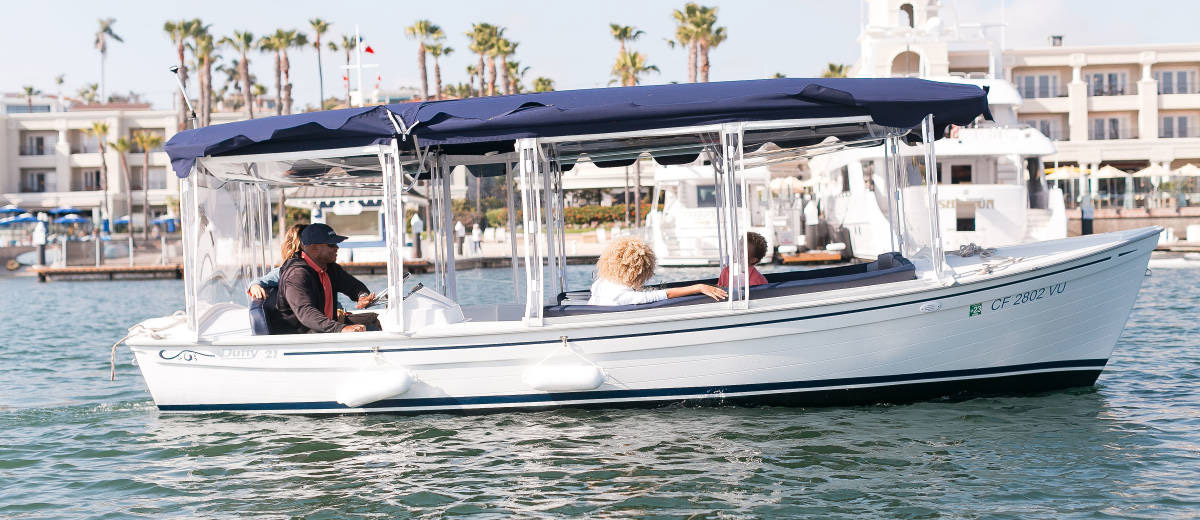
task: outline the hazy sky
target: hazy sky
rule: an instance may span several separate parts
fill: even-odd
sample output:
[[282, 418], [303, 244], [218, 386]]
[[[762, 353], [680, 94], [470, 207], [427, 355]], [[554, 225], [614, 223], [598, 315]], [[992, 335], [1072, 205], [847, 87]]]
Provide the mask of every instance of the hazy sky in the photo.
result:
[[[17, 92], [27, 84], [52, 94], [54, 76], [66, 73], [66, 94], [99, 79], [99, 57], [92, 44], [98, 17], [116, 17], [115, 30], [126, 42], [110, 44], [107, 71], [109, 92], [138, 91], [160, 106], [168, 106], [175, 87], [167, 67], [175, 62], [175, 51], [162, 29], [164, 20], [201, 17], [219, 37], [239, 28], [260, 35], [281, 27], [308, 30], [308, 19], [318, 16], [334, 23], [329, 37], [352, 32], [356, 23], [377, 54], [363, 60], [380, 64], [383, 87], [419, 86], [415, 43], [404, 36], [404, 27], [424, 17], [443, 27], [456, 53], [442, 60], [444, 83], [466, 81], [465, 65], [475, 61], [467, 49], [465, 33], [473, 22], [487, 22], [507, 27], [506, 36], [520, 43], [515, 59], [530, 67], [525, 83], [538, 76], [550, 77], [560, 89], [605, 86], [618, 48], [607, 27], [610, 22], [633, 25], [647, 32], [632, 48], [648, 55], [649, 62], [662, 70], [647, 77], [646, 84], [686, 80], [686, 51], [670, 48], [664, 40], [673, 34], [672, 10], [682, 6], [682, 0], [540, 1], [536, 0], [343, 2], [300, 0], [281, 2], [242, 0], [96, 2], [40, 0], [4, 3], [5, 30], [0, 31], [0, 92]], [[719, 24], [727, 27], [729, 39], [712, 53], [711, 80], [762, 78], [780, 72], [793, 77], [817, 75], [827, 62], [853, 63], [858, 55], [857, 42], [861, 13], [859, 0], [714, 0], [700, 3], [719, 7]], [[1148, 0], [1140, 2], [1109, 0], [942, 0], [944, 21], [999, 23], [1003, 4], [1010, 48], [1043, 47], [1049, 34], [1064, 34], [1066, 45], [1200, 43], [1194, 27], [1200, 16], [1200, 2], [1189, 0]], [[317, 101], [316, 55], [310, 49], [291, 52], [293, 95], [299, 108]], [[325, 95], [342, 93], [342, 55], [325, 51]], [[250, 61], [259, 82], [273, 89], [272, 58], [258, 53]]]

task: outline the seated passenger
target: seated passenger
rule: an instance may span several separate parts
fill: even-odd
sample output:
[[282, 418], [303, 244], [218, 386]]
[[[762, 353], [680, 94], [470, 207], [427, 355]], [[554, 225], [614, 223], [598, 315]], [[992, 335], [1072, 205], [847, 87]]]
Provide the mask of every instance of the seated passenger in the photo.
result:
[[[281, 265], [273, 268], [265, 274], [252, 282], [247, 290], [252, 300], [267, 300], [269, 296], [268, 291], [279, 287]], [[285, 262], [300, 251], [300, 240], [299, 235], [308, 224], [294, 224], [286, 231], [281, 247], [281, 262]], [[335, 307], [339, 310], [343, 309], [341, 302], [335, 299]]]
[[[754, 266], [764, 258], [767, 251], [767, 242], [763, 236], [754, 232], [747, 232], [747, 260], [749, 267], [749, 286], [761, 285], [768, 283], [765, 278]], [[729, 287], [729, 266], [725, 266], [722, 270], [719, 277], [718, 285], [722, 287]]]
[[628, 237], [616, 239], [606, 247], [597, 264], [598, 277], [591, 287], [591, 295], [587, 304], [612, 306], [650, 303], [666, 299], [698, 294], [704, 294], [718, 301], [726, 297], [726, 292], [720, 288], [702, 284], [695, 284], [690, 286], [647, 291], [641, 290], [644, 283], [653, 276], [656, 265], [656, 258], [650, 246], [640, 239]]
[[310, 224], [300, 234], [301, 250], [286, 261], [282, 267], [277, 309], [279, 321], [287, 330], [272, 330], [272, 333], [349, 332], [381, 330], [375, 313], [347, 314], [337, 312], [334, 304], [336, 291], [358, 301], [357, 307], [361, 309], [371, 304], [375, 297], [363, 283], [342, 269], [336, 262], [338, 243], [348, 238], [336, 234], [332, 228], [324, 224]]

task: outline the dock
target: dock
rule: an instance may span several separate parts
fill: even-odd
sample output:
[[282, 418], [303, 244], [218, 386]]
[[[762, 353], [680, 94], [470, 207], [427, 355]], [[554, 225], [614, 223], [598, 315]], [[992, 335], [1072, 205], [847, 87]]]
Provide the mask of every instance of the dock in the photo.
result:
[[118, 266], [113, 265], [62, 267], [43, 267], [34, 269], [40, 283], [52, 280], [118, 280], [141, 279], [183, 279], [183, 266], [179, 264], [172, 265]]

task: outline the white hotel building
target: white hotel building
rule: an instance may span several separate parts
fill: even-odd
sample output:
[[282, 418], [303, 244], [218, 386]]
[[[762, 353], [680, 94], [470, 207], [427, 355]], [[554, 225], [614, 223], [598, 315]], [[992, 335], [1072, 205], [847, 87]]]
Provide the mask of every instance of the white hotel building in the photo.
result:
[[[918, 76], [935, 79], [953, 76], [1006, 79], [1014, 84], [1024, 101], [1018, 108], [1018, 121], [1031, 125], [1055, 141], [1057, 152], [1043, 158], [1047, 166], [1077, 166], [1094, 171], [1107, 164], [1130, 173], [1154, 164], [1173, 170], [1191, 162], [1200, 167], [1200, 89], [1197, 82], [1200, 69], [1200, 43], [1104, 46], [1063, 46], [1062, 38], [1048, 35], [1046, 47], [1027, 49], [1002, 49], [1001, 24], [963, 24], [948, 26], [940, 15], [947, 11], [939, 0], [866, 0], [864, 26], [859, 39], [861, 54], [852, 73], [860, 77]], [[1143, 199], [1130, 204], [1142, 207]], [[1107, 188], [1123, 192], [1123, 186]]]
[[[168, 156], [160, 149], [150, 150], [148, 186], [142, 186], [143, 154], [132, 140], [136, 132], [155, 132], [168, 141], [178, 130], [178, 116], [175, 110], [151, 110], [148, 105], [133, 104], [77, 105], [62, 110], [53, 96], [35, 96], [30, 100], [19, 94], [0, 95], [0, 206], [11, 204], [35, 212], [65, 206], [88, 210], [102, 206], [104, 199], [100, 181], [100, 139], [87, 133], [94, 123], [101, 122], [108, 124], [108, 135], [103, 139], [110, 143], [124, 137], [136, 148], [125, 155], [132, 179], [132, 186], [128, 186], [120, 168], [119, 155], [109, 146], [107, 152], [108, 180], [115, 216], [125, 215], [125, 193], [132, 191], [135, 223], [140, 223], [143, 190], [148, 190], [152, 218], [166, 213], [168, 202], [177, 198], [177, 178], [170, 172]], [[243, 113], [213, 113], [214, 122], [226, 122], [243, 118]]]

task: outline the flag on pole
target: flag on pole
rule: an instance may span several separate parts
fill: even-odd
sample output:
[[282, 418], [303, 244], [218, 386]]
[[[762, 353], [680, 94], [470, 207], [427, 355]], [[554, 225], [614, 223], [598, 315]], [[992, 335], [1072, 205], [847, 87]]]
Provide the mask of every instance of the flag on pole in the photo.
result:
[[372, 47], [368, 45], [364, 47], [364, 52], [371, 54], [374, 54], [375, 52], [372, 48]]

